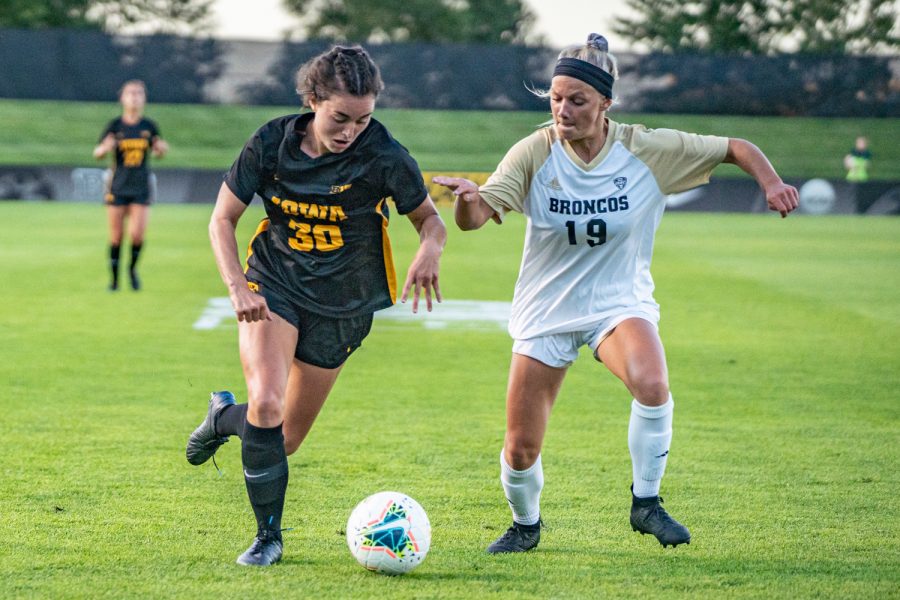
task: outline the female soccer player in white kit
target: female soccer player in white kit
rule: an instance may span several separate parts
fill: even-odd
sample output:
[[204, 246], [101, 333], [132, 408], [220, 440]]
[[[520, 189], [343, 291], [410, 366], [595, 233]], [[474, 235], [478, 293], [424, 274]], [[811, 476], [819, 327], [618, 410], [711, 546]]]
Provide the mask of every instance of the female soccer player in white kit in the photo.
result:
[[690, 531], [667, 514], [658, 495], [672, 436], [673, 401], [669, 389], [665, 354], [658, 332], [659, 308], [652, 295], [654, 286], [649, 270], [655, 233], [663, 213], [666, 196], [707, 183], [712, 170], [722, 162], [734, 163], [754, 177], [765, 193], [769, 208], [785, 216], [799, 205], [797, 189], [783, 183], [763, 153], [749, 141], [615, 123], [605, 115], [612, 102], [617, 66], [604, 37], [591, 33], [586, 44], [567, 48], [558, 57], [549, 93], [553, 122], [514, 145], [483, 187], [461, 178], [437, 177], [433, 180], [451, 189], [457, 197], [454, 216], [461, 230], [478, 229], [491, 218], [500, 223], [508, 211], [522, 212], [528, 218], [524, 250], [508, 328], [514, 340], [507, 395], [507, 430], [500, 458], [502, 484], [513, 514], [513, 525], [487, 549], [490, 553], [517, 552], [533, 549], [539, 543], [541, 526], [539, 500], [543, 484], [541, 448], [549, 416], [567, 369], [577, 357], [579, 347], [586, 344], [633, 395], [628, 441], [633, 465], [631, 524], [635, 531], [653, 534], [663, 546], [690, 542]]

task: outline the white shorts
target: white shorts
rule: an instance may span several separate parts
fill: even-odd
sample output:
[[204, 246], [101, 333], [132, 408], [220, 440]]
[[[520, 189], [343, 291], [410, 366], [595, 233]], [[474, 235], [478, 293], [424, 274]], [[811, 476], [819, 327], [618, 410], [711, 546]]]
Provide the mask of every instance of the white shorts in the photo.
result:
[[524, 355], [539, 361], [554, 368], [564, 368], [570, 366], [577, 358], [580, 347], [587, 344], [596, 358], [597, 347], [607, 338], [620, 323], [629, 318], [639, 318], [658, 326], [659, 316], [657, 311], [638, 309], [630, 309], [604, 319], [592, 330], [550, 334], [522, 340], [515, 340], [512, 349], [513, 353]]

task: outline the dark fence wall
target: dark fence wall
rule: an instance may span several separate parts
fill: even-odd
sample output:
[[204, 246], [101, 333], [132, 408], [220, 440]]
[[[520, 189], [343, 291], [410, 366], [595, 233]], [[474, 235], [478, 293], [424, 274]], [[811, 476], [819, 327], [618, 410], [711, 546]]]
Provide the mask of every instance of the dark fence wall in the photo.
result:
[[[293, 73], [301, 63], [330, 46], [329, 42], [277, 43], [234, 42], [166, 36], [122, 37], [87, 31], [65, 30], [0, 30], [0, 97], [14, 98], [111, 101], [122, 82], [132, 77], [146, 80], [155, 102], [233, 102], [257, 104], [297, 104]], [[900, 56], [793, 56], [761, 57], [653, 54], [645, 55], [619, 53], [621, 78], [616, 87], [621, 110], [630, 112], [814, 116], [900, 117]], [[383, 44], [368, 46], [382, 70], [387, 87], [380, 102], [383, 107], [546, 110], [546, 105], [525, 87], [547, 88], [557, 50], [527, 47], [441, 44]]]
[[[557, 53], [549, 49], [517, 46], [462, 45], [410, 43], [372, 45], [367, 47], [382, 73], [386, 88], [378, 101], [382, 106], [398, 108], [546, 110], [547, 103], [528, 91], [526, 84], [547, 87], [551, 73], [548, 69]], [[242, 99], [251, 104], [296, 104], [297, 98], [294, 76], [298, 66], [313, 56], [331, 47], [329, 42], [284, 43], [273, 46], [275, 59], [267, 70], [268, 83], [252, 82], [240, 88]]]
[[0, 30], [0, 97], [15, 98], [98, 101], [108, 101], [115, 98], [118, 89], [124, 81], [134, 78], [143, 79], [153, 91], [153, 100], [159, 102], [188, 103], [204, 102], [206, 98], [204, 88], [221, 74], [223, 67], [223, 50], [218, 41], [168, 36], [115, 37], [96, 32], [76, 30]]

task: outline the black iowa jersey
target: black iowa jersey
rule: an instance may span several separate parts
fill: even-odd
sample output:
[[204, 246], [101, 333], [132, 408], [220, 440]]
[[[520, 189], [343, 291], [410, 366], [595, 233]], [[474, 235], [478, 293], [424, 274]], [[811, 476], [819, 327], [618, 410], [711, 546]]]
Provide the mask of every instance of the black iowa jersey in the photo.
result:
[[113, 176], [110, 185], [109, 193], [118, 196], [147, 196], [149, 192], [149, 170], [148, 159], [153, 141], [160, 135], [156, 122], [143, 117], [137, 124], [126, 124], [120, 116], [110, 122], [100, 137], [100, 142], [109, 134], [113, 134], [116, 140], [115, 165]]
[[417, 164], [404, 147], [394, 140], [385, 127], [374, 119], [346, 150], [313, 158], [301, 151], [300, 143], [314, 112], [277, 118], [265, 124], [251, 137], [225, 178], [225, 183], [238, 198], [249, 205], [256, 192], [263, 200], [268, 218], [261, 223], [248, 249], [247, 278], [269, 286], [280, 294], [310, 311], [333, 317], [351, 317], [373, 312], [391, 305], [396, 301], [396, 279], [387, 228], [389, 215], [386, 197], [392, 197], [399, 213], [405, 214], [417, 208], [428, 195]]

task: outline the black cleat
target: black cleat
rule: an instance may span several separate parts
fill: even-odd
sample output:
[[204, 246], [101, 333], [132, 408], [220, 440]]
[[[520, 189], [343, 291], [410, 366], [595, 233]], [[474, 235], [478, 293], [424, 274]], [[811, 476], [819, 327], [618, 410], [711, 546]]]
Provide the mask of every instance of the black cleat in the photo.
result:
[[129, 273], [130, 277], [130, 281], [132, 290], [137, 291], [141, 290], [141, 283], [136, 271], [131, 269]]
[[280, 532], [267, 529], [264, 529], [259, 531], [252, 545], [242, 554], [236, 560], [237, 564], [248, 566], [269, 566], [281, 560], [283, 549], [283, 545]]
[[638, 498], [632, 495], [632, 505], [630, 517], [630, 522], [633, 530], [645, 534], [649, 533], [655, 536], [665, 549], [670, 544], [673, 548], [682, 543], [689, 544], [691, 539], [689, 530], [671, 517], [661, 505], [664, 500], [658, 496], [643, 498]]
[[492, 554], [524, 552], [532, 549], [536, 547], [540, 540], [540, 533], [542, 522], [539, 520], [535, 525], [525, 525], [514, 522], [512, 526], [499, 538], [487, 548], [487, 552]]
[[189, 463], [193, 465], [201, 465], [211, 458], [222, 444], [228, 441], [228, 436], [219, 436], [215, 429], [215, 423], [219, 415], [224, 408], [236, 403], [233, 393], [226, 391], [212, 393], [209, 402], [208, 414], [204, 420], [194, 431], [190, 436], [186, 448], [186, 456]]

